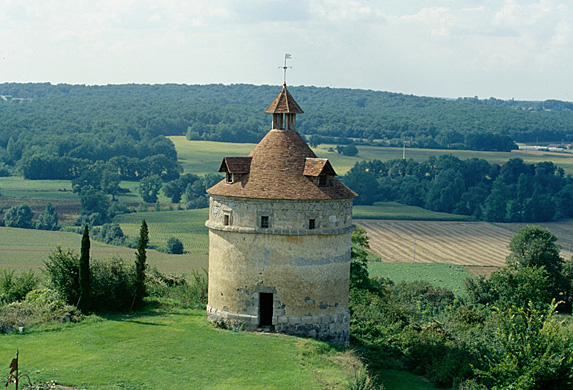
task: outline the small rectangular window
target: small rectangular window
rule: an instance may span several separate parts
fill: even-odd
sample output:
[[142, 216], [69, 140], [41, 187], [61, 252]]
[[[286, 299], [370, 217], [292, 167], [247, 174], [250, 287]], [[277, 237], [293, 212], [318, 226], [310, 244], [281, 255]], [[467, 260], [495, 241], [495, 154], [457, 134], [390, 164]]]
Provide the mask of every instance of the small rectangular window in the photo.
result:
[[269, 217], [267, 216], [261, 216], [261, 228], [265, 229], [268, 228], [269, 228]]
[[310, 230], [315, 229], [315, 219], [309, 219], [309, 228]]
[[230, 216], [229, 214], [225, 214], [224, 217], [224, 224], [225, 226], [229, 226], [230, 224]]

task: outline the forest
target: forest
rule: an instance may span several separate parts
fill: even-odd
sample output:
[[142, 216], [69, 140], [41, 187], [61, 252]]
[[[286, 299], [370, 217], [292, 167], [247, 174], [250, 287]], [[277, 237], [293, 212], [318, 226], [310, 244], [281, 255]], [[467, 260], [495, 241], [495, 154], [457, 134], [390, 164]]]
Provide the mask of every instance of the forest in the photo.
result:
[[[280, 90], [279, 86], [231, 85], [112, 85], [102, 86], [0, 83], [0, 175], [18, 174], [30, 179], [74, 179], [95, 162], [105, 162], [120, 171], [123, 180], [136, 180], [150, 175], [177, 178], [176, 151], [165, 135], [186, 135], [188, 139], [230, 142], [258, 142], [268, 130], [270, 119], [263, 111]], [[515, 142], [573, 142], [573, 114], [571, 103], [552, 100], [541, 102], [524, 102], [493, 99], [462, 98], [451, 100], [377, 91], [307, 87], [288, 88], [306, 113], [297, 117], [298, 129], [313, 146], [321, 143], [344, 144], [356, 143], [401, 147], [405, 142], [409, 147], [508, 151], [516, 148]]]
[[442, 155], [420, 162], [412, 160], [393, 160], [385, 162], [377, 160], [357, 162], [354, 166], [342, 179], [344, 183], [352, 188], [360, 194], [355, 200], [355, 204], [372, 204], [378, 201], [394, 201], [435, 211], [473, 216], [475, 219], [493, 222], [543, 222], [573, 218], [573, 178], [551, 162], [542, 162], [535, 164], [528, 164], [518, 158], [511, 159], [502, 165], [491, 164], [485, 160], [476, 158], [463, 160], [451, 155]]

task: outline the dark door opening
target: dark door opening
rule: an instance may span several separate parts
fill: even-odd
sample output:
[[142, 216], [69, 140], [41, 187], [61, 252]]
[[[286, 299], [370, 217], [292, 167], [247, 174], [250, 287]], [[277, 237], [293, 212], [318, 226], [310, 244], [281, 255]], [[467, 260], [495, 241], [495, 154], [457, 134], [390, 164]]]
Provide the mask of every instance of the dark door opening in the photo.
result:
[[272, 326], [273, 306], [273, 293], [259, 293], [259, 327], [268, 326]]

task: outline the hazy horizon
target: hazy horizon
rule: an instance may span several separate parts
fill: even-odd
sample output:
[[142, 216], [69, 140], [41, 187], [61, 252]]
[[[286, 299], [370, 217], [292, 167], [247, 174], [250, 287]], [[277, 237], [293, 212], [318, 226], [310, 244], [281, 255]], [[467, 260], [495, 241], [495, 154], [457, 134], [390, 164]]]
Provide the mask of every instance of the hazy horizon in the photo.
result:
[[138, 0], [89, 2], [82, 0], [70, 4], [63, 2], [0, 0], [0, 30], [4, 39], [0, 44], [0, 82], [42, 82], [90, 85], [125, 84], [226, 84], [282, 85], [284, 53], [292, 53], [287, 78], [288, 85], [362, 89], [444, 98], [471, 97], [537, 101], [551, 99], [573, 101], [573, 79], [568, 65], [573, 62], [573, 5], [563, 0], [466, 0], [411, 0], [403, 4], [388, 0], [316, 0], [289, 2], [266, 0], [176, 1]]

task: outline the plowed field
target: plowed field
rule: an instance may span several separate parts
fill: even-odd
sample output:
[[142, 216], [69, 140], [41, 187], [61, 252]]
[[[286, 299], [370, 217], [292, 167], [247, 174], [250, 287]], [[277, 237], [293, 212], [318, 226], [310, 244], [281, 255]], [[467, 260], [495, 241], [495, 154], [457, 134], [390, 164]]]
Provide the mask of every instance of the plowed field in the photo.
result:
[[[483, 222], [429, 221], [361, 220], [355, 220], [355, 224], [367, 230], [372, 252], [381, 258], [381, 262], [444, 263], [471, 266], [490, 267], [503, 266], [508, 252], [508, 244], [511, 239], [524, 224], [495, 224]], [[573, 242], [573, 221], [539, 224], [548, 229], [559, 238], [559, 243], [562, 247], [561, 257], [567, 258], [571, 257], [570, 247]]]

